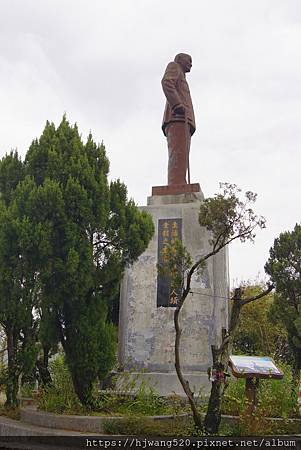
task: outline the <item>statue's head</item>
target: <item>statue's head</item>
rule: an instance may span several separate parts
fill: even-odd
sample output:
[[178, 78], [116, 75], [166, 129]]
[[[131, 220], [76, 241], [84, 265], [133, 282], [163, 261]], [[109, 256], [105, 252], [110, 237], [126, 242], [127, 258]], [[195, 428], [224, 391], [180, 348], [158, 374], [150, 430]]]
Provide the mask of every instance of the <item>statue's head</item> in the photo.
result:
[[190, 55], [184, 53], [180, 53], [176, 55], [174, 61], [179, 64], [182, 68], [184, 72], [190, 72], [192, 65], [192, 59]]

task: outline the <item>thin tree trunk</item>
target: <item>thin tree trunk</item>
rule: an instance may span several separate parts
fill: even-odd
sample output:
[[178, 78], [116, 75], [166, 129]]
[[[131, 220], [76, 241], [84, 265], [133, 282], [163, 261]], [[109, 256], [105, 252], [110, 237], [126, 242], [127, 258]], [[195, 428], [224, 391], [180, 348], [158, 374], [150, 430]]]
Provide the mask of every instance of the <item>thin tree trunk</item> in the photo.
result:
[[42, 386], [50, 385], [52, 381], [48, 366], [49, 358], [49, 348], [47, 347], [43, 347], [43, 357], [42, 359], [38, 359], [36, 365], [38, 369], [41, 382]]
[[292, 370], [292, 378], [293, 386], [295, 386], [298, 384], [300, 375], [300, 370], [298, 358], [298, 351], [293, 351], [293, 355]]
[[74, 370], [70, 371], [75, 392], [80, 401], [82, 405], [89, 409], [93, 409], [95, 405], [95, 401], [94, 401], [92, 392], [93, 390], [93, 383], [90, 381], [84, 381], [80, 375], [81, 374], [75, 373], [74, 374]]
[[229, 358], [232, 351], [233, 343], [233, 338], [234, 332], [239, 322], [239, 317], [242, 304], [241, 303], [241, 289], [236, 289], [233, 299], [233, 303], [231, 311], [229, 328], [228, 333], [224, 332], [222, 336], [222, 342], [219, 348], [212, 346], [212, 355], [213, 361], [212, 374], [213, 378], [209, 402], [205, 419], [205, 430], [211, 434], [217, 433], [221, 422], [221, 404], [226, 385], [226, 378], [225, 373], [228, 369]]
[[[224, 391], [225, 387], [224, 378], [218, 378], [212, 382], [211, 391], [206, 414], [204, 422], [205, 429], [209, 434], [213, 434], [217, 433], [220, 425], [221, 419], [221, 404]], [[212, 373], [219, 374], [223, 374], [223, 369], [218, 354], [218, 350], [212, 345], [213, 364], [213, 368]]]
[[231, 310], [229, 327], [228, 332], [224, 332], [222, 335], [222, 342], [219, 348], [212, 346], [213, 367], [212, 374], [215, 379], [212, 383], [211, 391], [206, 415], [204, 423], [206, 431], [211, 434], [218, 432], [221, 420], [221, 405], [223, 396], [226, 386], [226, 377], [225, 373], [227, 373], [230, 355], [232, 353], [233, 343], [235, 331], [239, 323], [239, 318], [242, 307], [247, 304], [263, 297], [269, 293], [273, 288], [273, 286], [269, 286], [266, 291], [254, 297], [246, 299], [242, 299], [242, 288], [236, 288], [233, 298], [233, 304]]
[[7, 341], [8, 363], [8, 377], [6, 381], [6, 398], [5, 407], [14, 407], [18, 406], [18, 401], [17, 397], [18, 391], [18, 371], [16, 365], [16, 346], [14, 333], [12, 328], [8, 325], [6, 333], [7, 333]]
[[180, 348], [181, 330], [179, 322], [179, 317], [180, 309], [181, 308], [177, 307], [174, 314], [174, 322], [176, 334], [175, 337], [175, 366], [178, 378], [188, 399], [193, 414], [193, 418], [196, 428], [201, 429], [203, 426], [201, 416], [198, 411], [196, 403], [194, 399], [194, 393], [191, 391], [188, 380], [185, 380], [181, 369], [180, 358]]

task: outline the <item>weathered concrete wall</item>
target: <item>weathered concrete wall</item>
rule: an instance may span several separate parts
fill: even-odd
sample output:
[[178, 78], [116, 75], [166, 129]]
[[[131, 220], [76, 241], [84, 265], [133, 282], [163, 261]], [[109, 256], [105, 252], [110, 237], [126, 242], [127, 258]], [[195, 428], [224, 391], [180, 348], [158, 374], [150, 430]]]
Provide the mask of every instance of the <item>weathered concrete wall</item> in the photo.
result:
[[[191, 193], [169, 196], [153, 196], [148, 199], [148, 206], [142, 208], [152, 215], [155, 227], [155, 233], [147, 249], [133, 266], [126, 271], [121, 288], [119, 345], [119, 355], [120, 363], [126, 368], [134, 367], [149, 372], [174, 372], [174, 339], [175, 335], [173, 319], [174, 307], [157, 307], [157, 274], [158, 252], [158, 219], [182, 219], [182, 241], [194, 260], [207, 253], [210, 249], [208, 232], [199, 226], [198, 220], [199, 208], [204, 196], [200, 193], [196, 194]], [[181, 357], [184, 370], [191, 373], [196, 372], [205, 372], [211, 363], [211, 345], [217, 342], [220, 338], [221, 328], [226, 326], [228, 318], [228, 301], [223, 297], [229, 297], [228, 264], [228, 256], [226, 250], [208, 260], [206, 268], [201, 275], [195, 274], [192, 280], [191, 289], [193, 293], [188, 296], [181, 314], [181, 325], [183, 330], [181, 342]]]

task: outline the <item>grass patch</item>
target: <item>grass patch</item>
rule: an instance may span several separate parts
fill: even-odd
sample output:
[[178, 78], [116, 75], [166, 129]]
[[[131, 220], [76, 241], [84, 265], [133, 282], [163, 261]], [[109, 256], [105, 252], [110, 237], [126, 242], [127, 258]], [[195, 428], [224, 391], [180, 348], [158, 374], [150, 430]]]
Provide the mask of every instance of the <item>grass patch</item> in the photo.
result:
[[[261, 379], [259, 383], [258, 396], [258, 405], [257, 410], [260, 417], [276, 417], [285, 419], [288, 418], [300, 418], [297, 402], [298, 394], [298, 386], [294, 386], [292, 380], [291, 367], [282, 365], [281, 368], [284, 374], [284, 378], [281, 380], [269, 379]], [[247, 407], [245, 395], [245, 379], [241, 379], [231, 380], [228, 387], [225, 392], [223, 400], [222, 409], [223, 414], [242, 416]]]
[[[105, 421], [104, 432], [110, 434], [161, 436], [201, 436], [202, 434], [196, 432], [191, 417], [184, 419], [179, 415], [185, 413], [191, 413], [189, 406], [185, 400], [175, 395], [168, 398], [160, 397], [155, 390], [144, 383], [130, 377], [126, 377], [123, 383], [118, 382], [118, 390], [98, 392], [95, 388], [93, 410], [85, 408], [79, 401], [74, 391], [71, 377], [62, 357], [58, 357], [52, 363], [51, 369], [53, 384], [41, 391], [38, 404], [40, 409], [59, 414], [71, 414], [116, 417], [124, 416], [123, 420], [113, 421], [109, 420]], [[252, 436], [301, 433], [301, 423], [289, 419], [294, 418], [299, 418], [297, 403], [297, 387], [293, 386], [290, 367], [282, 366], [284, 380], [260, 380], [258, 395], [258, 406], [252, 417], [247, 411], [247, 404], [245, 396], [245, 379], [231, 380], [223, 398], [222, 409], [222, 414], [238, 416], [238, 421], [229, 422], [223, 420], [220, 428], [219, 435], [230, 436]], [[175, 419], [162, 421], [154, 420], [148, 416], [172, 415]], [[205, 414], [207, 405], [200, 401], [199, 407], [201, 412]], [[18, 411], [4, 412], [11, 417], [18, 417]], [[275, 421], [269, 420], [268, 417], [277, 417], [282, 419]]]
[[143, 384], [142, 383], [135, 394], [121, 394], [117, 392], [115, 393], [102, 394], [99, 398], [99, 410], [107, 412], [114, 415], [137, 416], [171, 415], [177, 415], [181, 413], [190, 412], [190, 409], [186, 402], [178, 396], [174, 395], [167, 398], [160, 397], [157, 393]]
[[51, 362], [49, 367], [52, 379], [52, 384], [41, 389], [38, 396], [38, 408], [44, 411], [61, 414], [65, 413], [74, 414], [81, 414], [83, 408], [74, 390], [70, 373], [65, 363], [64, 357], [63, 355], [59, 355]]
[[92, 415], [125, 416], [175, 415], [185, 412], [191, 412], [186, 402], [176, 395], [165, 398], [159, 396], [154, 389], [141, 382], [138, 388], [136, 386], [136, 379], [125, 376], [123, 381], [119, 385], [118, 391], [105, 391], [99, 392], [96, 388], [93, 395], [93, 409], [87, 408], [80, 403], [76, 395], [74, 390], [70, 373], [65, 363], [63, 356], [61, 355], [51, 362], [50, 369], [52, 380], [52, 384], [41, 390], [38, 397], [38, 408], [44, 411], [59, 414]]
[[191, 436], [194, 426], [191, 419], [184, 423], [181, 419], [165, 422], [160, 422], [144, 417], [131, 416], [119, 421], [106, 421], [104, 424], [104, 432], [108, 434], [119, 435], [156, 436], [162, 437], [167, 436]]

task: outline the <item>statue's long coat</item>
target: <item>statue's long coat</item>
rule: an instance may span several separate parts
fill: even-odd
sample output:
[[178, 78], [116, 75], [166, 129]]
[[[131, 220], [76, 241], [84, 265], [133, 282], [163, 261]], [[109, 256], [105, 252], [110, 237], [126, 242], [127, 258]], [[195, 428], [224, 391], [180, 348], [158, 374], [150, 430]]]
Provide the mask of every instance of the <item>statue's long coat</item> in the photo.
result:
[[193, 107], [188, 84], [185, 75], [179, 63], [174, 62], [170, 62], [167, 67], [162, 80], [162, 87], [167, 100], [164, 113], [162, 128], [165, 135], [166, 135], [165, 129], [170, 122], [185, 121], [184, 115], [178, 115], [173, 113], [173, 108], [179, 104], [183, 104], [186, 108], [187, 120], [190, 125], [191, 135], [194, 133], [196, 127]]

